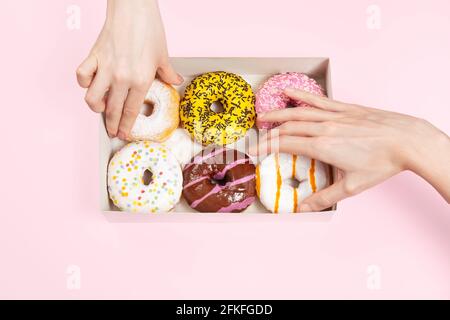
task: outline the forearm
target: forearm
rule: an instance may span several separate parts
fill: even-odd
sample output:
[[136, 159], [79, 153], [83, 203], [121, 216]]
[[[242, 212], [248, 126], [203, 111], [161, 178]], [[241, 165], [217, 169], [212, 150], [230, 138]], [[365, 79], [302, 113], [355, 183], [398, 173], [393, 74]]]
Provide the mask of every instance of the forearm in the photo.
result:
[[146, 16], [150, 18], [155, 17], [159, 18], [159, 10], [157, 0], [108, 0], [107, 4], [106, 25], [116, 22], [122, 22], [124, 19], [142, 16]]

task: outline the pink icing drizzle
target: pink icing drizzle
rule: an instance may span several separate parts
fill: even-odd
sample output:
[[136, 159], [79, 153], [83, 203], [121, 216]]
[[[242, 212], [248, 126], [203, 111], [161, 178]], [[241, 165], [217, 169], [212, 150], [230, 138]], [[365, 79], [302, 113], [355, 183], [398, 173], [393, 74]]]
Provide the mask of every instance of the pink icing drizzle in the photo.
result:
[[231, 212], [235, 210], [240, 210], [244, 209], [250, 205], [252, 204], [255, 199], [255, 197], [249, 197], [240, 202], [234, 203], [229, 206], [225, 207], [223, 207], [217, 212]]
[[204, 161], [217, 155], [227, 150], [224, 148], [218, 148], [220, 149], [215, 149], [214, 152], [211, 152], [203, 156], [201, 155], [194, 157], [194, 158], [190, 163], [186, 165], [184, 169], [186, 169], [194, 165], [195, 164], [200, 164]]
[[242, 164], [250, 160], [249, 158], [245, 158], [234, 161], [230, 164], [226, 165], [221, 172], [219, 172], [214, 175], [214, 179], [218, 179], [219, 180], [223, 179], [227, 172], [227, 171], [240, 164]]
[[[226, 165], [222, 171], [215, 174], [213, 178], [219, 180], [223, 179], [226, 175], [227, 171], [240, 164], [242, 164], [251, 160], [248, 158], [243, 158], [245, 159], [240, 159], [230, 164]], [[186, 189], [193, 185], [198, 183], [204, 180], [209, 178], [209, 176], [203, 176], [186, 184], [182, 189]]]
[[192, 202], [191, 207], [194, 208], [197, 206], [204, 200], [211, 195], [219, 192], [224, 189], [247, 182], [251, 180], [255, 177], [255, 174], [252, 174], [234, 181], [231, 181], [227, 183], [223, 186], [217, 185], [205, 195], [199, 199], [195, 200], [197, 201]]
[[206, 179], [209, 179], [209, 176], [203, 176], [186, 184], [183, 188], [184, 189], [186, 189], [193, 185], [198, 183]]

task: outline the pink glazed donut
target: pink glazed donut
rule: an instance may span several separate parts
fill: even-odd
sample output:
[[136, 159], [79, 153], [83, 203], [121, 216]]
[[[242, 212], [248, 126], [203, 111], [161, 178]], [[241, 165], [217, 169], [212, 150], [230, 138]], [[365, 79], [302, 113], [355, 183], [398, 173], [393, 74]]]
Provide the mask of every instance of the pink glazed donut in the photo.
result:
[[[265, 82], [262, 85], [257, 92], [256, 95], [255, 107], [257, 114], [265, 113], [270, 111], [283, 109], [289, 106], [303, 107], [308, 105], [302, 102], [292, 101], [290, 98], [283, 94], [283, 89], [290, 88], [298, 89], [322, 96], [324, 96], [324, 92], [321, 86], [313, 79], [304, 74], [295, 72], [286, 72], [288, 73], [277, 74], [271, 77]], [[257, 127], [260, 129], [270, 129], [279, 125], [278, 123], [257, 122]]]

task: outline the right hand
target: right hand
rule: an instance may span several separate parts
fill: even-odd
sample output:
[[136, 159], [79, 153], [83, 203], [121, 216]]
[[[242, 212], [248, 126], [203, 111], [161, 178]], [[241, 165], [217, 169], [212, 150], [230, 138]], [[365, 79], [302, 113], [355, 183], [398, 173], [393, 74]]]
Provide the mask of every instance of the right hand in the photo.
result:
[[[278, 150], [268, 151], [303, 155], [320, 160], [337, 168], [342, 175], [334, 184], [312, 195], [303, 201], [299, 211], [318, 211], [328, 208], [344, 198], [352, 196], [380, 183], [403, 170], [411, 170], [424, 178], [438, 190], [449, 203], [450, 201], [450, 140], [448, 136], [424, 120], [410, 116], [387, 111], [339, 102], [294, 89], [288, 89], [284, 93], [292, 99], [304, 102], [315, 107], [299, 107], [273, 111], [257, 117], [259, 121], [284, 123], [260, 139], [260, 145], [267, 146], [279, 145]], [[264, 153], [268, 150], [257, 150], [253, 148], [250, 153]]]
[[77, 79], [80, 86], [88, 89], [85, 98], [88, 105], [94, 112], [105, 112], [107, 133], [111, 137], [117, 136], [123, 140], [127, 140], [147, 93], [156, 74], [164, 81], [171, 84], [182, 84], [183, 78], [175, 72], [169, 62], [164, 31], [156, 0], [108, 0], [107, 18], [103, 28], [96, 42], [88, 56], [77, 70]]

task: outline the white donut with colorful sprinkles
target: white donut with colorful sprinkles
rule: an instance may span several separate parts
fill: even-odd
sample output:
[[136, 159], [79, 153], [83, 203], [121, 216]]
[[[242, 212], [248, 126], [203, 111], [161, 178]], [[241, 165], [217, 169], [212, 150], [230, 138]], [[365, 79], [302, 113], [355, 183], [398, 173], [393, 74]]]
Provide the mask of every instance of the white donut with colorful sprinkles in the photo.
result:
[[[110, 198], [116, 207], [124, 211], [144, 213], [149, 213], [170, 212], [179, 201], [182, 191], [182, 187], [183, 181], [181, 168], [175, 157], [166, 146], [156, 143], [152, 143], [147, 141], [131, 142], [125, 146], [113, 156], [108, 167], [108, 190]], [[146, 171], [150, 173], [151, 178], [147, 182], [144, 177]]]

